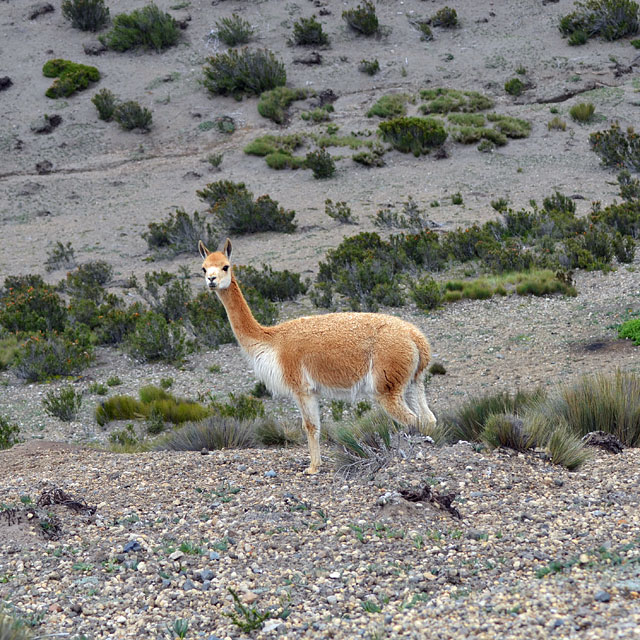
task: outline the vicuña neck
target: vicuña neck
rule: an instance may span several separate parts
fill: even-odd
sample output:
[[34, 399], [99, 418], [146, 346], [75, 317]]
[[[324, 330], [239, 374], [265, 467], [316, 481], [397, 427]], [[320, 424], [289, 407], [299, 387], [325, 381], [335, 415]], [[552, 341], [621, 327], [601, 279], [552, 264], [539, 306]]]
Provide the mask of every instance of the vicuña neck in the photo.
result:
[[246, 349], [258, 342], [264, 342], [267, 336], [265, 328], [256, 321], [246, 301], [233, 274], [229, 288], [216, 290], [216, 293], [224, 306], [228, 316], [233, 331], [240, 346]]

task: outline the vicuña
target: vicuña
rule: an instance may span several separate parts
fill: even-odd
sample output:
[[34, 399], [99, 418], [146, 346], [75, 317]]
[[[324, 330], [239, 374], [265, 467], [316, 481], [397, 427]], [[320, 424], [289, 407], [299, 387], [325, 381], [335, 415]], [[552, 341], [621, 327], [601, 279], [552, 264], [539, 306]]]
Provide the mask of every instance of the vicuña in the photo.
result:
[[227, 238], [222, 251], [210, 252], [200, 240], [199, 247], [207, 287], [215, 292], [224, 306], [237, 341], [253, 367], [257, 376], [273, 394], [292, 397], [301, 412], [303, 425], [307, 434], [311, 461], [306, 473], [318, 473], [321, 462], [319, 442], [320, 430], [319, 395], [352, 400], [361, 395], [373, 398], [392, 418], [406, 426], [433, 428], [437, 422], [426, 401], [423, 377], [431, 356], [429, 342], [417, 327], [396, 317], [374, 313], [335, 313], [297, 318], [274, 326], [262, 326], [254, 317], [233, 274], [231, 263], [231, 242]]

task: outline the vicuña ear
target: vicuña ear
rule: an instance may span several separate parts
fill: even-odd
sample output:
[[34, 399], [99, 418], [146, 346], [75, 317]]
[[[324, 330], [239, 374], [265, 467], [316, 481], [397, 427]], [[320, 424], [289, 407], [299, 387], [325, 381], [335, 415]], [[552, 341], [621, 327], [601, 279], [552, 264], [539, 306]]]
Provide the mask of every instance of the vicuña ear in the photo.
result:
[[231, 242], [229, 238], [227, 238], [224, 245], [223, 249], [223, 253], [226, 255], [227, 259], [230, 259], [232, 248]]
[[201, 240], [200, 240], [198, 244], [198, 249], [201, 256], [204, 260], [208, 256], [210, 252], [209, 251]]

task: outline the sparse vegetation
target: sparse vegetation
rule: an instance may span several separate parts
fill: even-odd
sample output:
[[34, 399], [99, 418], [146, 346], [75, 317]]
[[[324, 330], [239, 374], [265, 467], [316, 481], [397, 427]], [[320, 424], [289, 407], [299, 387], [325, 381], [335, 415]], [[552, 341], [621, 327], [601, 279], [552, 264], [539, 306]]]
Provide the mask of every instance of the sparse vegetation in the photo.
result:
[[431, 23], [433, 26], [445, 28], [454, 28], [460, 25], [459, 23], [456, 10], [446, 6], [436, 12], [431, 19]]
[[47, 392], [43, 401], [43, 406], [46, 413], [51, 416], [57, 417], [63, 421], [69, 422], [75, 419], [81, 407], [82, 401], [82, 392], [76, 392], [72, 387], [68, 386], [58, 392], [52, 391]]
[[593, 118], [595, 111], [595, 106], [591, 103], [581, 103], [574, 105], [570, 108], [569, 113], [571, 117], [574, 121], [582, 123], [586, 123], [590, 122]]
[[336, 170], [335, 162], [332, 157], [323, 147], [317, 150], [307, 153], [305, 160], [305, 166], [312, 170], [314, 178], [319, 179], [327, 179], [333, 176]]
[[74, 267], [76, 263], [75, 258], [75, 252], [70, 241], [64, 244], [60, 241], [57, 241], [52, 250], [47, 254], [47, 258], [45, 261], [45, 271], [50, 272], [59, 269], [68, 269]]
[[634, 318], [623, 323], [618, 329], [618, 337], [622, 339], [629, 339], [636, 345], [640, 346], [640, 318]]
[[313, 15], [309, 18], [302, 17], [293, 24], [293, 43], [300, 46], [321, 46], [329, 44], [329, 39], [322, 26]]
[[436, 88], [434, 89], [424, 89], [420, 91], [420, 96], [423, 101], [427, 102], [420, 107], [423, 113], [436, 113], [445, 114], [451, 112], [464, 112], [471, 113], [491, 109], [494, 105], [494, 101], [490, 98], [478, 92], [472, 91], [462, 91], [444, 88]]
[[558, 116], [554, 116], [547, 124], [547, 128], [550, 130], [558, 130], [565, 131], [567, 126], [564, 120]]
[[211, 225], [205, 222], [204, 216], [200, 215], [197, 211], [191, 216], [182, 209], [177, 209], [174, 213], [170, 213], [168, 219], [160, 223], [151, 222], [148, 226], [148, 231], [142, 234], [143, 238], [147, 241], [148, 248], [153, 251], [157, 251], [171, 255], [183, 253], [192, 253], [199, 240], [203, 240], [207, 246], [216, 244], [217, 236]]
[[97, 32], [106, 26], [109, 21], [109, 9], [105, 5], [103, 0], [63, 0], [61, 7], [62, 13], [65, 18], [70, 21], [73, 27], [84, 31]]
[[367, 117], [373, 117], [375, 116], [383, 118], [402, 116], [406, 115], [406, 103], [410, 97], [406, 94], [390, 94], [382, 96], [367, 112]]
[[325, 212], [327, 216], [343, 224], [357, 224], [358, 220], [353, 214], [346, 202], [336, 202], [335, 205], [331, 199], [327, 199], [325, 202]]
[[108, 89], [104, 88], [93, 96], [92, 101], [98, 112], [98, 118], [107, 122], [112, 120], [117, 106], [117, 100], [115, 94]]
[[618, 123], [614, 122], [609, 129], [592, 133], [589, 138], [591, 147], [599, 156], [604, 166], [640, 172], [640, 137], [631, 126], [626, 132], [622, 131]]
[[212, 93], [216, 95], [229, 95], [239, 99], [246, 95], [260, 95], [267, 91], [286, 84], [286, 71], [283, 63], [277, 59], [271, 51], [264, 49], [252, 51], [246, 48], [240, 51], [234, 49], [208, 58], [203, 70], [205, 77], [203, 84]]
[[186, 344], [183, 327], [178, 323], [167, 321], [163, 315], [153, 311], [146, 311], [136, 320], [133, 330], [128, 335], [125, 342], [125, 349], [132, 358], [139, 362], [153, 362], [160, 361], [172, 364], [179, 364], [186, 354]]
[[151, 49], [159, 52], [177, 44], [180, 38], [180, 30], [174, 18], [162, 10], [152, 2], [139, 9], [135, 9], [129, 14], [124, 13], [116, 15], [113, 20], [113, 26], [111, 30], [100, 38], [101, 42], [110, 49], [121, 52], [137, 48]]
[[[0, 416], [0, 450], [9, 449], [20, 441], [19, 436], [20, 429], [18, 425], [9, 421], [8, 419], [1, 415]], [[0, 631], [2, 628], [0, 625]], [[0, 614], [1, 619], [2, 614]]]
[[434, 148], [443, 144], [447, 136], [445, 129], [440, 121], [432, 118], [408, 117], [399, 117], [378, 124], [381, 137], [399, 151], [406, 153], [412, 152], [416, 157], [427, 153]]
[[287, 87], [281, 86], [261, 94], [257, 107], [259, 113], [264, 117], [269, 119], [278, 124], [283, 124], [287, 118], [287, 109], [291, 103], [297, 100], [304, 100], [307, 96], [307, 92], [302, 89], [292, 89]]
[[379, 72], [380, 68], [379, 61], [376, 59], [369, 60], [365, 59], [362, 59], [359, 64], [358, 69], [362, 72], [367, 74], [371, 76], [375, 75]]
[[504, 87], [505, 91], [509, 94], [513, 96], [519, 96], [523, 93], [525, 89], [525, 85], [520, 78], [514, 77], [505, 82]]
[[599, 36], [606, 40], [611, 41], [636, 34], [639, 28], [638, 15], [638, 4], [630, 0], [587, 0], [583, 2], [574, 2], [575, 10], [561, 18], [559, 25], [559, 29], [564, 36], [569, 36], [571, 44], [583, 44], [590, 37]]
[[113, 112], [113, 118], [123, 129], [128, 131], [138, 129], [143, 132], [148, 132], [151, 128], [153, 116], [151, 110], [145, 107], [141, 107], [139, 103], [135, 101], [127, 101], [116, 106]]

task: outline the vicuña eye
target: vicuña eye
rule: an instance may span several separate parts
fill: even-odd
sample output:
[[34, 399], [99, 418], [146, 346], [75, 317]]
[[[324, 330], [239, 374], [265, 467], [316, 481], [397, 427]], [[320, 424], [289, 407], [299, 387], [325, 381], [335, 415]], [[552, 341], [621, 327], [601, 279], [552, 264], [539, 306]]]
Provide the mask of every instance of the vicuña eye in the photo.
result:
[[223, 268], [223, 271], [227, 272], [229, 268], [228, 264], [227, 266], [226, 264]]

